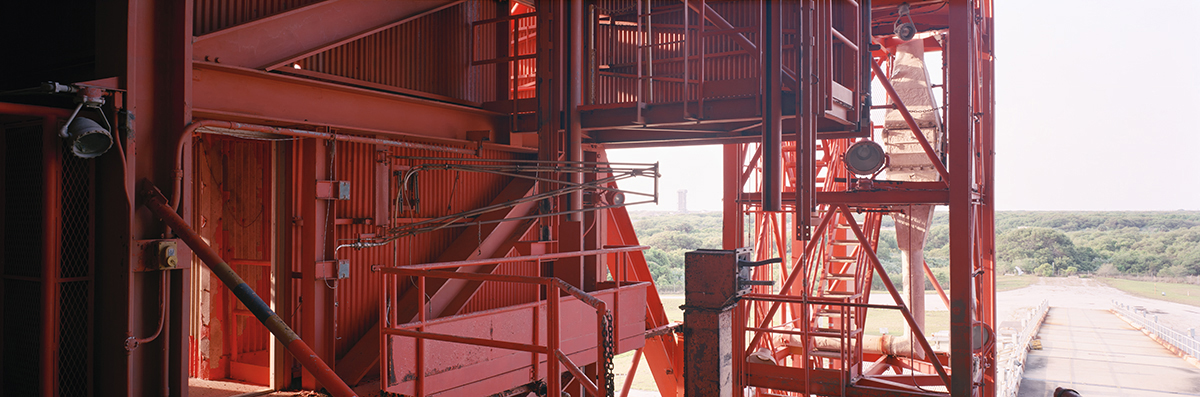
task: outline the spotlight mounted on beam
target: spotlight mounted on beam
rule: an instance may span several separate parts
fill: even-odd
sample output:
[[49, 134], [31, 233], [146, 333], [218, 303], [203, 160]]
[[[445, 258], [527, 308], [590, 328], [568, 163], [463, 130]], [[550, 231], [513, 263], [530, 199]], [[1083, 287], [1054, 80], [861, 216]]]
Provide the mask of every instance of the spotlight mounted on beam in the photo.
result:
[[[59, 136], [68, 140], [72, 153], [81, 158], [88, 159], [97, 157], [107, 152], [113, 143], [113, 137], [110, 131], [111, 127], [101, 107], [105, 104], [103, 88], [84, 86], [68, 86], [72, 89], [68, 91], [76, 94], [75, 100], [77, 104], [70, 118], [65, 122], [60, 131]], [[77, 117], [80, 110], [85, 106], [96, 111], [104, 123], [110, 126], [106, 129], [91, 119], [81, 117]]]
[[843, 157], [843, 161], [847, 169], [854, 174], [865, 176], [870, 176], [876, 174], [882, 170], [887, 163], [887, 157], [882, 147], [873, 141], [865, 140], [852, 144]]
[[[898, 8], [899, 15], [893, 26], [895, 36], [903, 41], [907, 41], [911, 40], [915, 37], [917, 30], [910, 14], [910, 8], [908, 3], [902, 3]], [[907, 22], [902, 21], [907, 18]]]
[[88, 118], [82, 117], [76, 117], [65, 128], [66, 134], [66, 138], [73, 154], [84, 159], [88, 159], [97, 157], [107, 152], [111, 147], [113, 143], [113, 138], [110, 131], [102, 127], [94, 121]]

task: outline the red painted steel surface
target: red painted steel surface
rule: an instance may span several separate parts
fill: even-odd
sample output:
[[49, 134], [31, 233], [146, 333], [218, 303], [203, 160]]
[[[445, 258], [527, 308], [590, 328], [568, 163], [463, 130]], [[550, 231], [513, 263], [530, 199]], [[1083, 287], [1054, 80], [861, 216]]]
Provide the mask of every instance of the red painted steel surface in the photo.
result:
[[[143, 395], [186, 390], [188, 344], [216, 343], [240, 360], [270, 349], [236, 304], [225, 298], [203, 303], [197, 272], [170, 272], [162, 343], [128, 352], [105, 341], [149, 334], [159, 321], [160, 276], [133, 271], [132, 243], [175, 233], [138, 207], [132, 196], [133, 182], [146, 178], [163, 187], [180, 180], [178, 213], [199, 228], [253, 223], [250, 208], [268, 210], [276, 227], [245, 233], [209, 234], [260, 293], [274, 283], [276, 308], [336, 370], [374, 365], [382, 338], [375, 332], [381, 313], [415, 312], [414, 305], [384, 309], [376, 298], [384, 293], [418, 293], [399, 280], [386, 292], [375, 268], [479, 256], [512, 256], [638, 243], [623, 207], [583, 218], [556, 217], [522, 223], [495, 235], [456, 227], [405, 237], [390, 246], [334, 252], [336, 244], [382, 233], [382, 227], [465, 211], [508, 199], [509, 177], [431, 169], [419, 177], [420, 208], [397, 209], [398, 184], [395, 173], [423, 162], [391, 156], [447, 156], [440, 152], [303, 138], [266, 143], [214, 137], [179, 156], [195, 119], [223, 120], [476, 149], [486, 159], [558, 159], [576, 147], [562, 130], [581, 131], [584, 143], [616, 142], [627, 145], [726, 143], [726, 248], [755, 244], [758, 257], [782, 256], [777, 280], [813, 275], [786, 292], [814, 299], [862, 292], [881, 214], [866, 215], [857, 239], [847, 216], [831, 215], [826, 230], [800, 231], [841, 203], [855, 210], [886, 211], [888, 205], [916, 202], [950, 205], [951, 229], [952, 390], [955, 395], [994, 394], [989, 368], [982, 388], [970, 383], [972, 357], [990, 360], [989, 352], [971, 352], [967, 335], [975, 322], [994, 323], [992, 256], [992, 6], [989, 0], [920, 4], [914, 19], [919, 30], [945, 32], [945, 41], [926, 39], [925, 47], [947, 53], [948, 187], [868, 184], [849, 180], [838, 159], [845, 147], [871, 130], [858, 113], [871, 60], [886, 58], [898, 0], [873, 0], [874, 14], [857, 17], [855, 2], [816, 1], [811, 9], [784, 2], [780, 52], [783, 188], [783, 213], [761, 211], [761, 154], [752, 142], [762, 135], [762, 2], [598, 0], [572, 12], [565, 2], [470, 1], [390, 2], [378, 0], [196, 0], [184, 2], [103, 2], [62, 12], [91, 21], [97, 40], [85, 42], [84, 61], [59, 53], [44, 60], [48, 70], [77, 70], [108, 87], [106, 113], [115, 116], [116, 147], [94, 162], [96, 226], [90, 305], [98, 319], [93, 336], [85, 337], [93, 363], [90, 388], [112, 394]], [[885, 394], [890, 377], [856, 378], [867, 373], [854, 347], [837, 355], [778, 354], [794, 367], [815, 368], [808, 378], [779, 368], [763, 369], [734, 358], [735, 384], [834, 394], [858, 379], [850, 394]], [[496, 310], [559, 305], [557, 298], [541, 301], [536, 291], [489, 282], [475, 288], [428, 289], [441, 305], [466, 316], [485, 316]], [[484, 270], [496, 275], [541, 276], [552, 271], [589, 286], [608, 273], [636, 281], [651, 281], [644, 257], [637, 253], [599, 261], [546, 266], [507, 264]], [[753, 302], [736, 309], [739, 327], [758, 328], [774, 316], [811, 321], [820, 309], [842, 308], [840, 337], [849, 341], [867, 307], [839, 297], [838, 304]], [[662, 395], [679, 395], [682, 336], [668, 333], [646, 340], [643, 350]], [[219, 342], [211, 332], [192, 335], [190, 308], [207, 304], [232, 317]], [[214, 195], [206, 164], [263, 170], [220, 180], [244, 179], [228, 194]], [[646, 290], [644, 319], [622, 319], [642, 330], [668, 326], [657, 292]], [[540, 378], [555, 387], [554, 361], [530, 374], [477, 386], [498, 391]], [[323, 280], [316, 276], [317, 262], [349, 259], [350, 278]], [[349, 201], [315, 198], [317, 181], [348, 181]], [[273, 385], [291, 384], [293, 357], [277, 353]], [[0, 113], [64, 116], [66, 111], [0, 103]], [[54, 374], [54, 362], [86, 350], [63, 343], [69, 354], [38, 360], [39, 373]], [[590, 331], [567, 325], [538, 331], [574, 339]], [[33, 292], [50, 307], [56, 300], [73, 310], [80, 306], [48, 290]], [[448, 363], [431, 342], [423, 348], [430, 364]], [[48, 395], [68, 378], [38, 378]], [[199, 152], [218, 140], [227, 146], [217, 154]], [[735, 332], [739, 352], [755, 337]], [[567, 40], [573, 28], [584, 33], [581, 47]], [[867, 31], [883, 48], [868, 52]], [[595, 348], [595, 338], [582, 338], [579, 349]], [[50, 333], [56, 319], [39, 321]], [[929, 362], [912, 364], [928, 374]], [[527, 192], [549, 189], [528, 184]]]
[[319, 2], [321, 0], [195, 0], [194, 5], [195, 9], [193, 13], [194, 19], [193, 23], [195, 36], [202, 36], [206, 34], [291, 10], [307, 5]]

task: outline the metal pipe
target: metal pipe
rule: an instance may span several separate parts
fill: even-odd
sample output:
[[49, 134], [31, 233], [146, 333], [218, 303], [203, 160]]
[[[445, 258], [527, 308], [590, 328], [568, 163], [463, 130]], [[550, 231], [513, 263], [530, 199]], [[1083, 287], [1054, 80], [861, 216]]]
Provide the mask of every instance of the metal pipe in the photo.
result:
[[176, 156], [176, 182], [169, 206], [178, 211], [182, 192], [184, 151], [198, 130], [205, 127], [238, 130], [305, 138], [311, 138], [397, 147], [472, 155], [479, 155], [479, 150], [391, 140], [321, 132], [217, 120], [197, 120], [190, 123], [184, 130], [177, 143]]
[[355, 392], [333, 372], [331, 368], [268, 306], [220, 256], [218, 252], [210, 246], [169, 206], [159, 190], [148, 180], [143, 180], [141, 188], [145, 207], [162, 219], [197, 256], [214, 273], [275, 337], [276, 336], [304, 367], [335, 396], [340, 397], [356, 396]]
[[781, 85], [782, 69], [782, 19], [782, 1], [764, 3], [762, 14], [763, 42], [764, 50], [762, 59], [763, 75], [763, 94], [762, 177], [763, 210], [773, 212], [782, 211], [783, 172], [782, 167], [782, 89]]
[[[570, 5], [570, 55], [568, 70], [570, 84], [565, 85], [570, 89], [568, 109], [569, 116], [567, 134], [567, 158], [571, 161], [583, 161], [581, 116], [579, 109], [582, 99], [582, 70], [583, 66], [582, 59], [584, 49], [583, 42], [583, 0], [571, 0]], [[568, 211], [577, 211], [583, 208], [583, 191], [575, 191], [568, 195]], [[570, 183], [578, 185], [583, 183], [583, 175], [579, 173], [569, 173]], [[572, 212], [567, 217], [570, 222], [583, 222], [583, 214], [579, 212]]]
[[160, 393], [161, 397], [170, 397], [171, 362], [170, 351], [172, 345], [170, 342], [170, 327], [167, 323], [170, 313], [170, 274], [168, 270], [163, 270], [162, 289], [162, 303], [163, 307], [161, 324], [163, 345], [161, 369], [162, 375]]
[[[570, 252], [551, 253], [547, 254], [485, 259], [456, 261], [452, 262], [440, 262], [401, 266], [393, 269], [416, 270], [434, 270], [470, 266], [529, 261], [543, 261], [564, 258], [636, 251], [640, 251], [651, 248], [648, 246], [640, 245], [638, 246], [632, 246]], [[391, 271], [388, 267], [380, 270], [386, 273]]]
[[150, 342], [156, 339], [163, 331], [167, 316], [167, 290], [168, 276], [166, 271], [161, 271], [160, 288], [160, 300], [159, 298], [160, 314], [158, 324], [155, 333], [148, 337], [142, 338], [137, 338], [133, 336], [128, 337], [126, 341], [126, 351], [132, 351], [142, 344]]

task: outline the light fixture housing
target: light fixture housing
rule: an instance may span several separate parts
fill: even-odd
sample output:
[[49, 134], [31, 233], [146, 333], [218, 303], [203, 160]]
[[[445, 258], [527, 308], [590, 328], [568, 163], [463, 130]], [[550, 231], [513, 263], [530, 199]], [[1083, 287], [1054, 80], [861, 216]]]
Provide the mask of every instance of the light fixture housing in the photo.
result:
[[865, 140], [853, 144], [846, 152], [843, 159], [847, 169], [854, 174], [868, 176], [878, 173], [886, 165], [886, 155], [882, 147], [873, 141]]
[[73, 154], [81, 158], [88, 159], [97, 157], [107, 152], [111, 147], [113, 142], [113, 138], [110, 132], [91, 119], [84, 117], [77, 117], [72, 120], [67, 129], [67, 134], [66, 138]]

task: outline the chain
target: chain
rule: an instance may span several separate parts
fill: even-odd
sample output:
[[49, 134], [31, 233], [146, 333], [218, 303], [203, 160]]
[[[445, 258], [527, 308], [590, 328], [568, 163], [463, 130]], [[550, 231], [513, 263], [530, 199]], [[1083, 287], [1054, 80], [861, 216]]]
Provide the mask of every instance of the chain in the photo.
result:
[[603, 317], [602, 331], [604, 355], [604, 363], [601, 364], [604, 374], [606, 385], [607, 397], [613, 397], [615, 389], [614, 370], [613, 358], [614, 354], [614, 343], [613, 318], [611, 312], [607, 312]]

